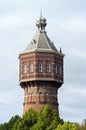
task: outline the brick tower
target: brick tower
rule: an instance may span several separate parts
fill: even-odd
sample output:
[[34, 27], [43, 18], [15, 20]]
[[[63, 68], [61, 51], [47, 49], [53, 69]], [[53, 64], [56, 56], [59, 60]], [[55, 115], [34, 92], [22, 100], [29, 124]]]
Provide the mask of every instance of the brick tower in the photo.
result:
[[28, 109], [32, 108], [37, 111], [39, 111], [44, 105], [48, 103], [52, 105], [52, 107], [58, 110], [58, 88], [60, 88], [63, 83], [63, 59], [64, 55], [61, 50], [61, 48], [59, 52], [56, 48], [47, 35], [46, 30], [45, 32], [46, 23], [46, 19], [41, 16], [40, 17], [36, 22], [37, 30], [36, 34], [33, 39], [28, 46], [25, 51], [21, 52], [19, 56], [20, 65], [19, 72], [19, 79], [20, 85], [24, 90], [24, 98], [23, 109], [23, 113], [25, 113]]

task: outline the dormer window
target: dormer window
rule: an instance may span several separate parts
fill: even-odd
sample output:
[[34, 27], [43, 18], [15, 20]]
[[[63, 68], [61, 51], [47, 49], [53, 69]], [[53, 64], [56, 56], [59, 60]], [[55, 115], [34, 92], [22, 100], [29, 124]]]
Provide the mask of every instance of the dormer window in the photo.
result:
[[52, 71], [50, 70], [51, 68], [49, 63], [47, 63], [47, 72], [48, 72]]
[[31, 62], [30, 67], [30, 72], [33, 72], [33, 64]]
[[27, 65], [25, 65], [27, 64], [23, 65], [23, 74], [26, 74], [27, 72]]
[[38, 66], [38, 72], [42, 72], [42, 63], [39, 63]]

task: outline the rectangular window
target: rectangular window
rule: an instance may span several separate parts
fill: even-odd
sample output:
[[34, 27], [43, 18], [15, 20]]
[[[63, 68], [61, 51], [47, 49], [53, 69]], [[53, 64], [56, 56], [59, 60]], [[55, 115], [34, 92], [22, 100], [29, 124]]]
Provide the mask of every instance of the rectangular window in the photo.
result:
[[42, 72], [42, 63], [39, 63], [38, 66], [38, 72]]
[[30, 72], [33, 72], [33, 64], [30, 64]]
[[50, 72], [50, 65], [51, 64], [47, 63], [47, 72]]
[[27, 72], [27, 65], [23, 65], [23, 74], [26, 74]]

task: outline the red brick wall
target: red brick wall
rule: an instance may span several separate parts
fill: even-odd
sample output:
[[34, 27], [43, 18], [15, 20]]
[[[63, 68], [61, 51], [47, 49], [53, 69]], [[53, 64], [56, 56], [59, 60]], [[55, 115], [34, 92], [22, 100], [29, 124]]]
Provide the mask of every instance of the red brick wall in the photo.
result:
[[32, 108], [37, 111], [39, 111], [41, 107], [42, 107], [47, 103], [51, 104], [52, 106], [53, 107], [57, 109], [58, 109], [58, 102], [57, 95], [58, 87], [56, 86], [52, 86], [52, 84], [47, 85], [49, 84], [47, 83], [46, 85], [45, 81], [42, 85], [42, 83], [40, 84], [39, 82], [38, 87], [37, 84], [34, 85], [37, 86], [37, 87], [32, 87], [34, 86], [33, 83], [30, 87], [29, 85], [25, 86], [24, 91], [25, 92], [24, 95], [24, 107], [23, 105], [24, 109], [24, 114], [28, 109]]
[[[29, 81], [38, 79], [37, 80], [43, 79], [46, 80], [53, 80], [63, 82], [63, 57], [59, 55], [51, 53], [52, 54], [48, 53], [46, 53], [32, 52], [34, 53], [30, 52], [32, 53], [22, 54], [20, 56], [20, 75], [19, 77], [20, 83], [24, 81]], [[42, 63], [42, 72], [38, 72], [38, 63]], [[47, 73], [46, 67], [47, 69], [46, 65], [47, 67], [47, 63], [49, 63], [51, 68], [49, 73], [48, 71]], [[26, 65], [27, 67], [27, 73], [24, 74], [23, 71], [23, 66]], [[33, 64], [33, 72], [30, 72], [30, 64]], [[56, 75], [55, 70], [55, 65], [57, 65], [58, 69], [58, 73]], [[60, 75], [60, 71], [59, 73], [60, 67], [62, 68], [62, 75]]]
[[[40, 52], [33, 52], [29, 53], [21, 54], [20, 55], [19, 59], [20, 61], [19, 78], [20, 84], [23, 89], [24, 87], [24, 101], [23, 112], [25, 113], [28, 109], [32, 108], [37, 111], [38, 111], [47, 103], [51, 104], [53, 108], [57, 109], [58, 111], [58, 103], [57, 94], [58, 88], [62, 85], [63, 81], [63, 56], [58, 54], [53, 53], [49, 53], [45, 52], [46, 53]], [[42, 63], [42, 72], [38, 72], [38, 63]], [[50, 72], [47, 72], [47, 63], [51, 64], [50, 65]], [[33, 72], [30, 72], [30, 64], [33, 64]], [[23, 70], [24, 64], [26, 66], [27, 70], [24, 74]], [[57, 65], [57, 69], [58, 71], [56, 74], [55, 69], [55, 65]], [[60, 66], [62, 70], [62, 74], [60, 74]]]

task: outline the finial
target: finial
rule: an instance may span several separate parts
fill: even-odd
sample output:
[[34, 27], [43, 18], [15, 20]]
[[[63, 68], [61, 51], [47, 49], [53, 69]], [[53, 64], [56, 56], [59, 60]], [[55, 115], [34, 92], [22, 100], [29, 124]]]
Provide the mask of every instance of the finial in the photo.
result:
[[42, 10], [40, 10], [40, 17], [42, 17]]
[[60, 46], [60, 53], [62, 53], [62, 48]]
[[45, 30], [46, 24], [47, 26], [46, 20], [47, 19], [43, 18], [42, 13], [42, 11], [40, 11], [40, 16], [38, 20], [37, 18], [36, 25], [38, 28], [38, 30], [43, 31], [41, 32], [45, 31]]

